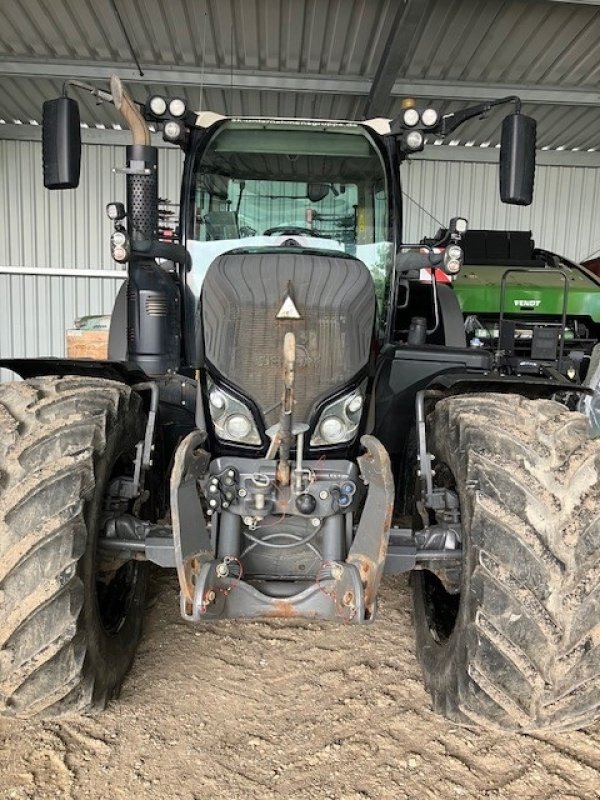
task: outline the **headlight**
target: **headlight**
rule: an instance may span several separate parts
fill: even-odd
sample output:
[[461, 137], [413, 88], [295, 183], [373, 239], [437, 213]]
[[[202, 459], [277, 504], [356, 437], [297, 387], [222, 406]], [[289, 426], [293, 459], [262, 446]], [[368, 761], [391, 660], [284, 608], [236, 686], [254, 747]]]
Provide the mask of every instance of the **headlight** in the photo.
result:
[[443, 260], [443, 270], [450, 275], [454, 275], [458, 273], [462, 267], [464, 256], [462, 248], [455, 244], [450, 244], [445, 250]]
[[420, 118], [419, 113], [416, 108], [409, 108], [404, 111], [403, 117], [403, 121], [406, 126], [413, 127], [418, 124]]
[[461, 247], [455, 244], [450, 244], [446, 249], [446, 253], [449, 259], [456, 260], [461, 260], [463, 257], [463, 251]]
[[351, 441], [356, 434], [360, 423], [364, 400], [362, 389], [358, 388], [325, 406], [322, 411], [310, 441], [311, 446], [331, 445]]
[[421, 116], [423, 124], [427, 127], [432, 127], [437, 123], [438, 119], [438, 114], [436, 110], [432, 108], [428, 108], [423, 111]]
[[114, 221], [120, 221], [126, 217], [126, 212], [123, 204], [119, 202], [112, 202], [107, 204], [106, 209], [106, 213], [109, 220]]
[[232, 440], [239, 441], [245, 441], [252, 433], [252, 422], [247, 416], [237, 413], [228, 416], [225, 420], [224, 427]]
[[318, 427], [319, 434], [324, 442], [329, 443], [335, 443], [344, 440], [345, 436], [345, 428], [343, 420], [339, 417], [334, 415], [330, 415], [321, 420]]
[[412, 150], [417, 150], [423, 147], [423, 134], [419, 131], [412, 131], [405, 135], [405, 140], [408, 147]]
[[169, 113], [174, 117], [183, 117], [186, 111], [186, 105], [185, 101], [180, 98], [173, 98], [169, 103]]
[[209, 399], [211, 407], [219, 411], [225, 408], [226, 402], [225, 396], [222, 392], [215, 388], [210, 391]]
[[167, 104], [165, 98], [159, 95], [155, 95], [149, 99], [149, 107], [152, 113], [156, 116], [161, 116], [166, 113], [167, 108]]
[[251, 445], [260, 445], [262, 441], [252, 414], [248, 407], [240, 400], [225, 390], [217, 387], [209, 381], [209, 408], [216, 435], [222, 440]]
[[166, 123], [164, 127], [164, 135], [167, 139], [172, 141], [176, 140], [180, 137], [181, 133], [181, 124], [172, 120]]

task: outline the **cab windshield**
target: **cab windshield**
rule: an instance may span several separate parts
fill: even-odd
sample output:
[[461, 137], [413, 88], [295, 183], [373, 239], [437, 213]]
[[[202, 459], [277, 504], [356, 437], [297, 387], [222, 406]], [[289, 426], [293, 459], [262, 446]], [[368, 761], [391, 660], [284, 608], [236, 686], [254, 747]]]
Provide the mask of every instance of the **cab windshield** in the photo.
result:
[[205, 150], [195, 157], [190, 197], [192, 213], [187, 232], [187, 246], [194, 264], [187, 283], [198, 297], [205, 273], [213, 259], [226, 251], [238, 248], [285, 246], [344, 252], [360, 258], [372, 272], [380, 306], [393, 261], [393, 248], [389, 221], [388, 194], [384, 166], [380, 155], [362, 127], [330, 124], [256, 123], [230, 121], [218, 130]]

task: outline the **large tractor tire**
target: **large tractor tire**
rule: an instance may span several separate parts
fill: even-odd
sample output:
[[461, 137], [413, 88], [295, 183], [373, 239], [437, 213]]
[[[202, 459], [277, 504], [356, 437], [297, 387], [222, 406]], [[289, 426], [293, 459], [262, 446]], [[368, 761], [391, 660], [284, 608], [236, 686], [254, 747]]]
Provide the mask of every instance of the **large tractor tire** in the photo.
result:
[[585, 417], [554, 401], [526, 399], [515, 395], [484, 394], [448, 398], [439, 402], [428, 420], [428, 443], [435, 456], [436, 479], [443, 485], [453, 485], [460, 497], [463, 532], [463, 556], [460, 595], [448, 593], [440, 580], [429, 572], [415, 573], [413, 594], [418, 654], [435, 709], [458, 723], [520, 731], [563, 730], [585, 727], [600, 717], [600, 440], [587, 438]]
[[102, 707], [116, 693], [130, 665], [140, 636], [146, 584], [146, 564], [131, 562], [111, 572], [102, 572], [97, 557], [97, 541], [109, 481], [114, 475], [131, 474], [136, 442], [143, 438], [145, 420], [138, 396], [127, 387], [111, 381], [72, 377], [37, 379], [0, 385], [0, 713], [22, 716], [52, 716], [67, 712], [92, 711]]

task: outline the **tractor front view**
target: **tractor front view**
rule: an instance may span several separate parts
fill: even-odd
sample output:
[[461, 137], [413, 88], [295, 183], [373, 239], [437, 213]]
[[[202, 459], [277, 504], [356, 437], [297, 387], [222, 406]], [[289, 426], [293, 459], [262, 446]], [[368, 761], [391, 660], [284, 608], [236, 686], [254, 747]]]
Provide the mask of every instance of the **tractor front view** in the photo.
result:
[[[580, 357], [560, 329], [552, 342], [537, 331], [538, 357], [506, 346], [520, 331], [509, 313], [491, 322], [482, 310], [466, 311], [459, 281], [468, 222], [456, 216], [434, 241], [403, 243], [400, 163], [423, 148], [427, 133], [442, 136], [501, 102], [515, 105], [501, 129], [500, 186], [504, 202], [530, 204], [534, 174], [535, 122], [521, 114], [518, 97], [496, 101], [440, 118], [435, 110], [406, 106], [398, 119], [356, 123], [286, 119], [233, 119], [191, 112], [180, 99], [155, 96], [140, 105], [113, 76], [110, 93], [76, 83], [117, 107], [134, 138], [126, 153], [127, 203], [110, 203], [112, 257], [129, 271], [114, 307], [107, 361], [47, 359], [1, 361], [24, 379], [0, 386], [0, 705], [5, 713], [27, 716], [99, 709], [115, 695], [130, 665], [140, 636], [149, 563], [178, 572], [181, 616], [197, 626], [229, 618], [297, 618], [355, 625], [374, 621], [381, 575], [412, 571], [417, 650], [435, 709], [460, 723], [524, 730], [586, 726], [598, 717], [600, 655], [598, 621], [600, 553], [598, 483], [600, 440], [587, 437], [585, 416], [577, 411], [590, 352]], [[71, 189], [79, 182], [80, 139], [77, 103], [66, 96], [45, 103], [43, 153], [46, 188]], [[159, 238], [158, 149], [151, 144], [149, 122], [185, 152], [178, 243]], [[568, 264], [520, 266], [564, 283], [565, 298], [572, 278]]]

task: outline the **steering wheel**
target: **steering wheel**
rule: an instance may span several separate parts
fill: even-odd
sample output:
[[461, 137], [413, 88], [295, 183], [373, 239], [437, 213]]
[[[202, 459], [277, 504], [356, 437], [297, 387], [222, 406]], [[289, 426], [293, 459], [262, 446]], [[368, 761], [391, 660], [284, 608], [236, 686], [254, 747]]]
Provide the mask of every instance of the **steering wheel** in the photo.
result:
[[319, 235], [311, 229], [299, 226], [287, 225], [280, 225], [268, 229], [264, 231], [263, 235], [269, 236], [276, 235], [290, 235], [309, 236], [314, 237]]

